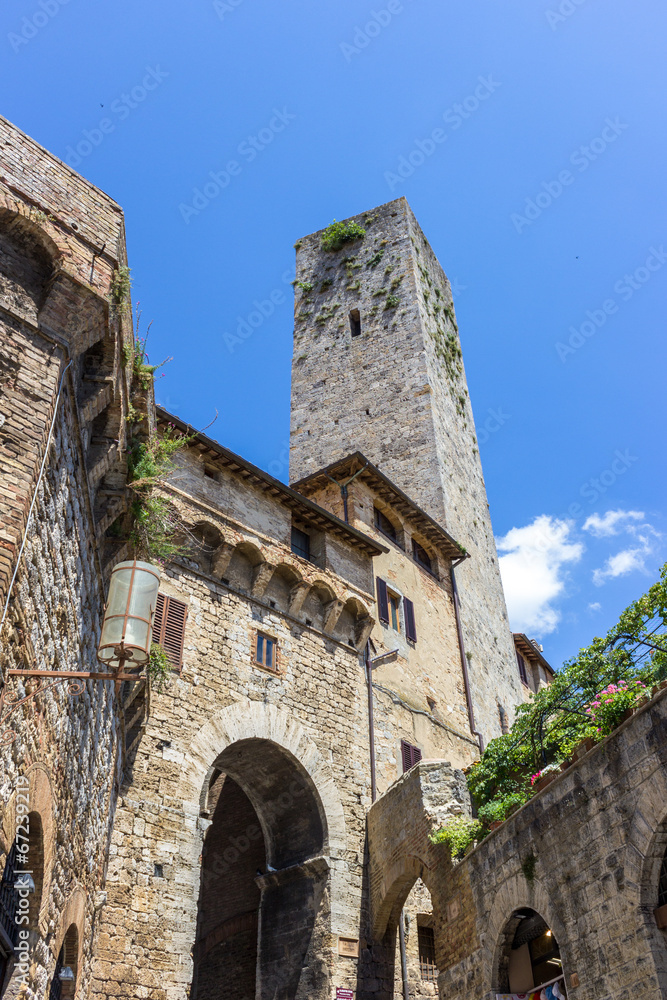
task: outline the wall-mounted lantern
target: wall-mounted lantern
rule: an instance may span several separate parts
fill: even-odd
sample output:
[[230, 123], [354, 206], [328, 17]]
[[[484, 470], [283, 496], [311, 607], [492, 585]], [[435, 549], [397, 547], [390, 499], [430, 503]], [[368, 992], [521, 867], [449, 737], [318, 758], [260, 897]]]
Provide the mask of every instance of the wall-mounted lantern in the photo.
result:
[[160, 578], [160, 571], [150, 563], [133, 561], [119, 563], [112, 571], [107, 605], [97, 659], [115, 671], [122, 670], [125, 666], [142, 667], [148, 662], [150, 654], [152, 622], [157, 601]]
[[160, 570], [150, 563], [134, 560], [118, 564], [112, 571], [108, 600], [97, 658], [110, 669], [105, 672], [26, 669], [9, 669], [6, 675], [30, 679], [26, 685], [26, 694], [22, 697], [7, 695], [7, 685], [3, 686], [0, 696], [0, 746], [13, 742], [18, 736], [18, 732], [2, 728], [11, 714], [29, 699], [59, 684], [67, 683], [71, 695], [81, 694], [85, 689], [84, 680], [113, 680], [119, 692], [121, 681], [136, 681], [140, 670], [149, 662], [153, 617], [157, 602], [160, 577]]
[[63, 983], [65, 982], [74, 983], [75, 977], [72, 968], [68, 966], [64, 966], [61, 970], [59, 974], [59, 978]]

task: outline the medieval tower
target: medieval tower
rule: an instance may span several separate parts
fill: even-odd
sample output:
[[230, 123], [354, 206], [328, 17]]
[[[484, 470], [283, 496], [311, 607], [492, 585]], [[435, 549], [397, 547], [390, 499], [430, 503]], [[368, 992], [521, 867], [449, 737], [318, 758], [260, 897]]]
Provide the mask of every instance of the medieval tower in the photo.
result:
[[509, 626], [459, 339], [450, 284], [404, 197], [340, 224], [340, 239], [324, 239], [319, 231], [298, 242], [293, 365], [290, 479], [304, 490], [312, 473], [358, 451], [376, 466], [434, 520], [447, 529], [469, 556], [457, 571], [462, 623], [477, 726], [486, 741], [500, 733], [500, 719], [523, 700]]

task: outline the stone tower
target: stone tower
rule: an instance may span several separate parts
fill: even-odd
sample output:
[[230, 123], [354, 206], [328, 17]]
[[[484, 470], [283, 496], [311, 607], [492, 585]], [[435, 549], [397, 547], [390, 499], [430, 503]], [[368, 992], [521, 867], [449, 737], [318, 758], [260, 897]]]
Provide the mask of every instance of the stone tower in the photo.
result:
[[293, 483], [358, 450], [464, 546], [470, 557], [456, 570], [477, 726], [487, 741], [500, 733], [500, 707], [511, 712], [523, 700], [508, 620], [461, 351], [450, 284], [404, 197], [346, 221], [366, 232], [330, 250], [322, 243], [324, 230], [298, 241], [292, 391], [290, 478]]

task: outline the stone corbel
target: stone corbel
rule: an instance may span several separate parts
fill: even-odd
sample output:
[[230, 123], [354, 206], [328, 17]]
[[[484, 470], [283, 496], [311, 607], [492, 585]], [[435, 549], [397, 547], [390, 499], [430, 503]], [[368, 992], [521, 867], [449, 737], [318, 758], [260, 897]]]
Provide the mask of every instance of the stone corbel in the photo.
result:
[[234, 550], [234, 546], [228, 543], [223, 542], [216, 550], [213, 554], [211, 562], [212, 566], [213, 575], [219, 577], [223, 577], [230, 563]]
[[293, 587], [290, 592], [288, 612], [291, 616], [295, 617], [300, 611], [310, 590], [310, 585], [304, 582], [300, 582]]
[[252, 596], [259, 599], [263, 596], [275, 571], [276, 567], [268, 562], [259, 563], [254, 569], [251, 588], [250, 592]]
[[363, 649], [371, 634], [375, 623], [375, 619], [369, 616], [358, 621], [355, 628], [355, 644], [358, 649]]
[[332, 634], [344, 608], [344, 602], [338, 599], [334, 599], [325, 606], [324, 611], [324, 620], [323, 631]]

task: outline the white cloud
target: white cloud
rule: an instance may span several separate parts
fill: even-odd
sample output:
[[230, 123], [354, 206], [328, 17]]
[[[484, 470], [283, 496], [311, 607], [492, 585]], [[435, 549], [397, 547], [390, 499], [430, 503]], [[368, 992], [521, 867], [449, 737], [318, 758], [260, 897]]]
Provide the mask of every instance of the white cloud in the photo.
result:
[[579, 562], [585, 546], [571, 540], [572, 522], [560, 520], [543, 514], [527, 526], [511, 529], [504, 537], [497, 539], [498, 551], [502, 553], [499, 562], [512, 627], [519, 631], [528, 631], [541, 635], [554, 631], [562, 616], [552, 603], [564, 591], [565, 583], [561, 569], [565, 564]]
[[641, 548], [630, 548], [622, 551], [608, 558], [603, 568], [594, 570], [593, 575], [593, 581], [596, 586], [602, 586], [606, 580], [625, 575], [636, 570], [646, 571], [645, 558], [651, 551], [650, 545], [645, 545]]
[[602, 605], [598, 602], [593, 602], [588, 605], [588, 610], [592, 612], [598, 612], [602, 609]]
[[641, 521], [645, 517], [644, 512], [634, 511], [612, 510], [602, 516], [596, 513], [589, 516], [583, 525], [583, 530], [591, 532], [597, 538], [607, 537], [619, 534], [623, 530], [633, 533], [634, 526], [631, 522]]

